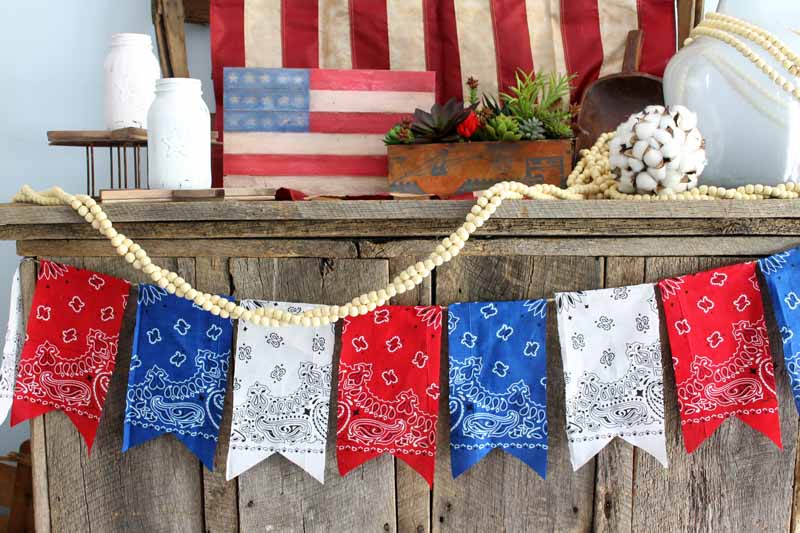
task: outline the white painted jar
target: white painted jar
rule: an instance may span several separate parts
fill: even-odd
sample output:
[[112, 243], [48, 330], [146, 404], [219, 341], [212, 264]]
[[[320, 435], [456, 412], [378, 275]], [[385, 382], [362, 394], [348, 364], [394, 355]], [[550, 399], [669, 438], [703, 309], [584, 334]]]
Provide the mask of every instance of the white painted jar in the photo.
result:
[[[698, 126], [705, 137], [708, 164], [701, 178], [701, 184], [733, 187], [754, 183], [775, 185], [800, 179], [800, 103], [776, 84], [758, 68], [731, 46], [716, 39], [700, 36], [689, 46], [683, 49], [669, 62], [664, 77], [665, 100], [668, 105], [682, 104], [698, 114]], [[720, 0], [718, 11], [754, 24], [773, 34], [796, 52], [800, 52], [800, 37], [792, 31], [800, 22], [800, 3], [796, 0]], [[796, 84], [800, 83], [764, 49], [737, 33], [736, 38], [745, 43], [779, 73]]]
[[151, 188], [174, 189], [205, 189], [211, 187], [211, 131], [209, 110], [202, 98], [201, 80], [186, 78], [166, 78], [156, 81], [156, 95], [148, 114], [148, 168], [149, 184]]
[[154, 97], [155, 82], [160, 78], [160, 67], [157, 59], [153, 53], [151, 37], [147, 34], [125, 33], [112, 34], [110, 49], [104, 63], [104, 107], [105, 127], [110, 130], [129, 127], [147, 128], [147, 114]]

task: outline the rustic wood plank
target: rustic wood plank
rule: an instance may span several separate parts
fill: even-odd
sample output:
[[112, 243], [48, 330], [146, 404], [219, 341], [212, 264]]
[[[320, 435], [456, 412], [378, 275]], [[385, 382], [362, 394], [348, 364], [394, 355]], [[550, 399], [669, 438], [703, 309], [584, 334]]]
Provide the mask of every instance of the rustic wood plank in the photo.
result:
[[209, 24], [210, 14], [210, 4], [209, 0], [183, 0], [186, 23], [205, 24]]
[[[344, 477], [339, 477], [335, 454], [336, 414], [335, 405], [336, 374], [334, 374], [326, 463], [325, 485], [320, 484], [309, 475], [281, 456], [273, 456], [239, 476], [239, 516], [241, 530], [296, 531], [394, 531], [396, 522], [393, 457], [385, 455], [368, 462]], [[388, 281], [387, 262], [379, 260], [281, 259], [231, 259], [231, 273], [236, 296], [302, 302], [334, 303], [352, 298], [353, 294], [368, 290]], [[338, 364], [338, 349], [334, 362], [334, 369]]]
[[[696, 531], [784, 531], [789, 530], [798, 420], [782, 359], [775, 357], [776, 378], [784, 449], [780, 450], [763, 436], [737, 419], [727, 421], [694, 453], [686, 455], [681, 434], [670, 351], [665, 347], [664, 353], [667, 449], [670, 463], [669, 469], [663, 469], [654, 458], [645, 453], [637, 453], [635, 457], [632, 524], [633, 531], [691, 530]], [[647, 258], [646, 280], [655, 281], [671, 276], [703, 270], [724, 264], [740, 262], [742, 258]], [[774, 327], [770, 334], [770, 341], [773, 347], [781, 344]], [[666, 331], [662, 323], [662, 339], [666, 339]]]
[[678, 46], [682, 47], [685, 40], [696, 23], [695, 19], [696, 11], [695, 0], [678, 0], [677, 3], [678, 27]]
[[[594, 515], [593, 530], [601, 531], [631, 532], [631, 515], [633, 496], [633, 475], [634, 457], [637, 452], [634, 447], [620, 439], [614, 439], [597, 455], [594, 503]], [[645, 258], [606, 258], [605, 279], [604, 287], [614, 287], [639, 284], [644, 281]]]
[[[433, 531], [584, 531], [591, 528], [594, 486], [594, 460], [574, 474], [570, 463], [565, 429], [563, 372], [556, 332], [556, 317], [551, 305], [548, 315], [548, 417], [549, 433], [548, 474], [546, 482], [526, 465], [511, 456], [495, 450], [455, 481], [451, 476], [449, 453], [449, 423], [447, 394], [442, 394], [438, 432], [437, 463], [433, 500]], [[601, 259], [582, 257], [458, 257], [439, 272], [436, 278], [436, 303], [447, 304], [458, 301], [499, 300], [550, 297], [553, 291], [584, 289], [603, 286], [603, 263]], [[442, 392], [447, 391], [447, 377], [443, 372]]]
[[[271, 239], [215, 239], [211, 241], [204, 239], [141, 239], [136, 241], [152, 256], [165, 256], [202, 257], [206, 258], [235, 256], [244, 257], [311, 257], [354, 258], [359, 255], [355, 243], [348, 241], [321, 240]], [[117, 256], [116, 249], [106, 240], [88, 240], [69, 239], [65, 240], [29, 240], [17, 242], [17, 254], [24, 256], [43, 256], [55, 254], [68, 255], [74, 257], [94, 257]]]
[[[205, 515], [205, 533], [239, 532], [238, 515], [238, 489], [236, 481], [226, 482], [226, 467], [232, 412], [232, 399], [233, 367], [231, 363], [223, 414], [214, 463], [214, 472], [209, 471], [202, 467], [204, 496], [203, 500]], [[229, 261], [227, 257], [198, 257], [190, 261], [194, 262], [194, 274], [192, 284], [207, 292], [214, 294], [229, 295], [231, 291], [229, 272]]]
[[[800, 245], [800, 237], [788, 237], [776, 236], [768, 239], [748, 237], [664, 237], [656, 239], [651, 237], [599, 238], [499, 238], [493, 239], [471, 238], [460, 253], [466, 256], [488, 256], [493, 255], [516, 256], [538, 255], [559, 256], [604, 256], [608, 257], [627, 256], [639, 257], [658, 256], [694, 256], [698, 255], [713, 256], [727, 256], [740, 254], [755, 255], [767, 255]], [[364, 240], [359, 241], [359, 253], [362, 258], [390, 258], [412, 255], [428, 255], [439, 243], [438, 239], [420, 240], [392, 240], [383, 242]]]
[[127, 127], [114, 130], [72, 130], [48, 131], [47, 134], [48, 143], [53, 146], [84, 146], [107, 147], [132, 146], [146, 146], [147, 142], [147, 130], [141, 128]]
[[[87, 456], [85, 443], [66, 416], [58, 411], [45, 414], [45, 428], [47, 443], [47, 461], [52, 527], [54, 531], [203, 531], [202, 482], [199, 460], [172, 436], [163, 436], [136, 447], [125, 454], [121, 453], [123, 423], [129, 363], [136, 308], [134, 294], [126, 311], [120, 338], [118, 359], [91, 456]], [[125, 265], [112, 259], [94, 258], [59, 258], [55, 260], [115, 275], [122, 275], [143, 282], [144, 275], [133, 276]], [[177, 261], [160, 259], [161, 263], [174, 269], [178, 267]]]
[[185, 38], [183, 0], [152, 0], [152, 15], [156, 36], [162, 73], [163, 77], [181, 77], [186, 78], [190, 77], [188, 67], [188, 63]]
[[[44, 421], [43, 417], [38, 417], [30, 421], [32, 474], [34, 492], [33, 496], [34, 518], [36, 530], [42, 533], [50, 533], [51, 529], [49, 486], [47, 463], [46, 437]], [[23, 324], [27, 328], [27, 321], [35, 289], [37, 277], [36, 263], [30, 261], [25, 261], [20, 266], [21, 292], [23, 300]]]
[[[255, 201], [213, 201], [171, 202], [168, 207], [162, 202], [129, 202], [113, 203], [103, 207], [113, 222], [149, 222], [271, 220], [353, 221], [441, 219], [462, 221], [473, 205], [474, 201], [386, 200], [297, 201], [293, 202]], [[738, 201], [734, 200], [694, 202], [690, 201], [656, 202], [615, 201], [609, 200], [558, 201], [508, 200], [497, 209], [494, 219], [655, 219], [716, 218], [731, 219], [754, 218], [800, 218], [800, 200]], [[39, 206], [27, 204], [0, 204], [0, 224], [55, 224], [80, 222], [78, 215], [69, 206]]]
[[[431, 492], [425, 480], [414, 470], [403, 461], [395, 458], [397, 531], [402, 532], [424, 533], [431, 530], [431, 510], [430, 506]], [[416, 289], [397, 296], [392, 303], [398, 305], [430, 305], [432, 301], [432, 277], [428, 276]], [[398, 273], [412, 264], [425, 258], [421, 256], [417, 257], [410, 256], [393, 258], [388, 261], [389, 271], [389, 278], [393, 279]], [[446, 367], [447, 361], [445, 356], [441, 362]]]
[[[409, 220], [346, 220], [326, 221], [322, 220], [238, 221], [206, 222], [142, 222], [114, 223], [115, 229], [134, 239], [170, 239], [287, 238], [388, 238], [441, 237], [449, 234], [461, 224], [460, 220], [430, 218]], [[731, 219], [715, 218], [675, 219], [666, 224], [660, 219], [555, 219], [492, 219], [472, 237], [537, 237], [558, 236], [573, 237], [684, 236], [702, 235], [713, 236], [800, 236], [800, 219]], [[104, 240], [100, 234], [84, 222], [51, 224], [0, 224], [0, 240], [71, 239]]]

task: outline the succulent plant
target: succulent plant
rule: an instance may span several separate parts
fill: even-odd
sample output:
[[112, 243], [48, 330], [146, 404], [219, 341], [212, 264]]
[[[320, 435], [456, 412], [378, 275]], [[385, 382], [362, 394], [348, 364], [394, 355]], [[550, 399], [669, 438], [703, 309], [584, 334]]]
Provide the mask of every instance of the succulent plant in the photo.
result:
[[519, 124], [514, 117], [503, 115], [498, 115], [489, 119], [481, 130], [483, 139], [490, 141], [517, 141], [521, 139], [522, 135]]
[[574, 136], [570, 125], [574, 113], [565, 105], [570, 93], [570, 83], [574, 76], [550, 74], [541, 74], [537, 76], [520, 70], [517, 72], [515, 85], [509, 88], [509, 93], [501, 93], [500, 97], [503, 104], [503, 109], [506, 113], [518, 118], [522, 123], [533, 118], [537, 119], [543, 127], [546, 138], [565, 138]]
[[468, 85], [469, 102], [471, 106], [475, 106], [479, 103], [478, 90], [479, 84], [479, 80], [471, 76], [467, 80], [466, 84]]
[[519, 124], [519, 129], [522, 136], [521, 138], [525, 140], [540, 140], [545, 139], [545, 129], [541, 121], [534, 117], [529, 117], [531, 118], [521, 120]]
[[537, 113], [537, 117], [541, 122], [544, 128], [545, 132], [547, 138], [555, 139], [562, 138], [571, 138], [574, 134], [571, 125], [572, 116], [570, 112], [565, 110], [550, 110]]
[[404, 120], [392, 127], [386, 134], [383, 140], [384, 144], [388, 145], [405, 144], [414, 144], [415, 136], [410, 127], [412, 122], [409, 120]]
[[445, 105], [434, 104], [429, 113], [419, 108], [414, 113], [414, 120], [409, 127], [415, 137], [414, 142], [419, 143], [454, 142], [459, 141], [459, 136], [456, 130], [457, 126], [468, 116], [472, 109], [464, 107], [463, 103], [451, 98]]

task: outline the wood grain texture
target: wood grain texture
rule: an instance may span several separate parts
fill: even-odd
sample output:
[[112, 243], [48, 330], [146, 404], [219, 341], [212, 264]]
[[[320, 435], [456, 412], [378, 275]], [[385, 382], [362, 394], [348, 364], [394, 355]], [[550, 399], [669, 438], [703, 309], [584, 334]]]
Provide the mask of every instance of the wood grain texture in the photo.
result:
[[[779, 449], [765, 437], [737, 419], [726, 420], [693, 454], [686, 454], [681, 433], [670, 350], [665, 346], [663, 351], [665, 406], [665, 423], [669, 468], [665, 469], [652, 457], [645, 453], [636, 453], [634, 468], [632, 530], [637, 531], [693, 530], [699, 531], [788, 531], [790, 523], [798, 420], [782, 359], [775, 358], [776, 379], [784, 450]], [[740, 262], [746, 258], [675, 257], [647, 259], [645, 268], [647, 281], [654, 282], [664, 278]], [[770, 334], [771, 346], [781, 343], [774, 329]], [[662, 346], [667, 338], [665, 327], [661, 324]]]
[[[51, 527], [46, 441], [46, 434], [44, 422], [44, 417], [38, 417], [30, 421], [32, 474], [34, 491], [33, 495], [34, 517], [34, 523], [37, 531], [41, 533], [50, 533]], [[23, 302], [23, 324], [26, 329], [37, 278], [37, 271], [35, 262], [27, 261], [20, 264], [21, 291]]]
[[152, 15], [158, 49], [161, 68], [163, 77], [189, 77], [188, 62], [185, 40], [183, 0], [152, 0]]
[[[353, 258], [358, 256], [358, 250], [353, 242], [328, 240], [264, 239], [216, 239], [211, 243], [205, 239], [190, 239], [164, 240], [142, 239], [137, 242], [153, 256], [163, 256], [202, 257], [206, 258], [235, 256], [240, 257], [312, 257]], [[115, 248], [111, 246], [107, 240], [39, 240], [17, 241], [17, 254], [25, 256], [42, 256], [51, 255], [55, 253], [77, 257], [92, 257], [117, 256]]]
[[[130, 202], [114, 203], [103, 206], [110, 219], [115, 222], [164, 222], [189, 221], [193, 223], [208, 221], [309, 220], [318, 221], [409, 220], [432, 219], [462, 221], [473, 205], [474, 201], [384, 200], [299, 201], [294, 202], [255, 201], [212, 201], [173, 202], [166, 207], [163, 202]], [[800, 217], [800, 201], [790, 200], [739, 201], [734, 200], [694, 202], [689, 201], [657, 202], [614, 201], [608, 200], [559, 201], [507, 200], [498, 209], [492, 220], [515, 219], [687, 219], [702, 218], [743, 219], [754, 218], [777, 219], [795, 219]], [[68, 206], [39, 206], [27, 204], [0, 204], [0, 225], [56, 224], [81, 222], [78, 215]]]
[[[86, 447], [80, 435], [63, 413], [53, 412], [44, 415], [51, 519], [54, 531], [203, 531], [202, 478], [198, 459], [172, 436], [163, 436], [121, 453], [126, 390], [136, 307], [134, 294], [126, 310], [120, 337], [118, 358], [91, 456], [87, 455]], [[57, 258], [55, 260], [114, 275], [122, 275], [126, 269], [118, 260], [100, 258]], [[176, 260], [160, 260], [174, 269], [179, 267]], [[134, 281], [143, 281], [141, 274]], [[187, 276], [191, 272], [179, 272]]]
[[[276, 221], [240, 220], [215, 222], [190, 221], [149, 223], [145, 222], [114, 223], [116, 229], [134, 239], [216, 239], [243, 238], [386, 238], [441, 237], [449, 234], [462, 223], [462, 219], [428, 219], [385, 220], [280, 220]], [[701, 236], [775, 236], [784, 237], [800, 235], [800, 219], [704, 218], [670, 220], [668, 224], [658, 218], [646, 219], [625, 218], [615, 219], [498, 219], [489, 220], [473, 237], [490, 236], [515, 237], [544, 237], [551, 236], [584, 237]], [[85, 223], [29, 224], [0, 224], [0, 240], [64, 239], [104, 240], [98, 232]]]
[[[438, 432], [437, 463], [433, 500], [433, 531], [586, 531], [592, 524], [594, 481], [594, 460], [574, 474], [570, 463], [565, 429], [563, 373], [556, 334], [556, 317], [551, 305], [548, 314], [548, 368], [547, 372], [549, 444], [547, 481], [543, 480], [532, 470], [514, 457], [495, 450], [456, 480], [452, 480], [449, 456], [449, 423], [447, 394], [442, 394]], [[603, 261], [586, 257], [458, 257], [439, 272], [436, 281], [436, 303], [445, 304], [461, 301], [490, 300], [506, 300], [550, 297], [553, 291], [584, 289], [603, 286]], [[446, 391], [446, 373], [441, 390]]]
[[[431, 493], [426, 481], [413, 469], [403, 461], [395, 458], [397, 529], [398, 532], [424, 533], [430, 531]], [[398, 296], [394, 302], [398, 305], [431, 305], [433, 297], [432, 290], [433, 283], [430, 275], [415, 289]], [[409, 256], [392, 258], [388, 262], [390, 280], [410, 265], [425, 258]], [[441, 365], [447, 366], [446, 354], [441, 361]], [[442, 339], [442, 343], [446, 344], [446, 339]]]
[[[320, 484], [309, 475], [280, 455], [273, 456], [239, 476], [239, 517], [241, 531], [265, 530], [270, 531], [394, 531], [396, 522], [394, 464], [392, 457], [385, 455], [366, 463], [344, 477], [339, 477], [335, 452], [336, 416], [335, 404], [336, 376], [334, 372], [326, 462], [325, 485]], [[231, 259], [230, 269], [236, 296], [295, 302], [333, 303], [351, 298], [351, 291], [360, 292], [389, 281], [386, 261], [379, 260], [281, 259]], [[333, 368], [338, 368], [338, 349], [333, 362]]]
[[[538, 255], [559, 256], [604, 256], [608, 257], [629, 256], [637, 257], [694, 255], [727, 256], [735, 254], [769, 255], [782, 250], [800, 245], [800, 237], [784, 237], [776, 236], [769, 239], [760, 239], [749, 237], [664, 237], [656, 239], [646, 237], [604, 238], [503, 238], [489, 239], [471, 238], [460, 253], [469, 256], [487, 256], [491, 255], [514, 256]], [[359, 253], [361, 257], [390, 258], [415, 254], [428, 255], [440, 242], [433, 239], [420, 240], [359, 241]]]
[[[600, 531], [631, 532], [631, 514], [633, 495], [634, 456], [638, 451], [629, 443], [618, 438], [609, 443], [596, 457], [596, 469], [593, 530]], [[613, 257], [605, 259], [605, 288], [644, 283], [645, 258], [619, 258]]]

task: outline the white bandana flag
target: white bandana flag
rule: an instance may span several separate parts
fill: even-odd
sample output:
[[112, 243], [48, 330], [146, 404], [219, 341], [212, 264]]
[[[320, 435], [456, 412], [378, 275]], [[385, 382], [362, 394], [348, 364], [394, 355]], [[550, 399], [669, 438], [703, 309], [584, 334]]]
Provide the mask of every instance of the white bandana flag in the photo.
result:
[[[280, 453], [308, 472], [320, 482], [324, 482], [325, 458], [331, 385], [331, 366], [335, 340], [333, 324], [314, 328], [300, 327], [285, 327], [275, 328], [254, 326], [239, 320], [235, 362], [232, 427], [227, 464], [227, 480], [232, 479], [276, 452]], [[240, 304], [247, 309], [270, 306], [283, 311], [299, 312], [315, 307], [315, 305], [245, 300]]]
[[13, 396], [17, 372], [17, 367], [25, 335], [22, 325], [23, 308], [21, 289], [20, 270], [18, 266], [13, 276], [10, 294], [10, 300], [8, 322], [3, 350], [3, 359], [0, 368], [0, 423], [4, 422], [9, 412], [13, 402]]
[[556, 293], [558, 326], [565, 377], [567, 433], [573, 469], [577, 470], [596, 454], [615, 437], [619, 437], [653, 455], [666, 467], [667, 461], [664, 431], [664, 404], [658, 308], [653, 284], [580, 292]]

